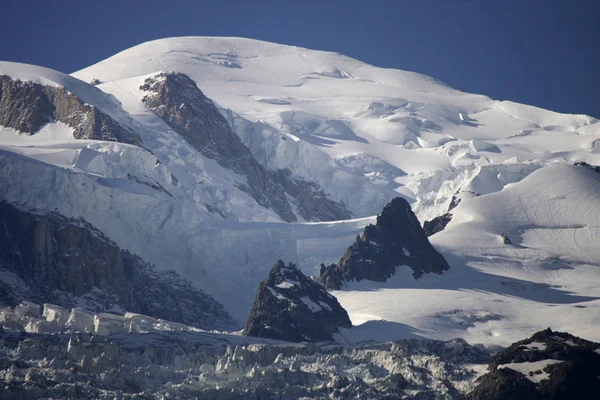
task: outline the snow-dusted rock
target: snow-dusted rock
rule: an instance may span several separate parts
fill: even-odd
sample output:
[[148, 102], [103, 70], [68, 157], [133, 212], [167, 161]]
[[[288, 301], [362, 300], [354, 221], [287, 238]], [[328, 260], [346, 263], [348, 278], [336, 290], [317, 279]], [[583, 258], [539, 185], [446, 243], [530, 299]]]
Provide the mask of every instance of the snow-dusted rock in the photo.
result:
[[267, 280], [261, 283], [259, 290], [244, 332], [245, 335], [262, 337], [297, 342], [311, 342], [333, 340], [332, 335], [337, 332], [339, 328], [350, 328], [352, 325], [347, 313], [333, 296], [329, 294], [324, 286], [308, 278], [292, 263], [286, 265], [280, 260], [275, 265], [271, 271]]
[[[19, 131], [34, 134], [46, 123], [50, 121], [62, 121], [74, 129], [73, 136], [79, 139], [107, 140], [140, 145], [141, 141], [138, 135], [131, 130], [122, 126], [111, 117], [68, 91], [63, 87], [56, 85], [43, 85], [29, 81], [14, 80], [7, 76], [0, 73], [0, 125], [13, 128]], [[82, 81], [81, 85], [86, 86]]]
[[429, 221], [425, 221], [423, 224], [423, 229], [426, 235], [427, 236], [431, 236], [443, 230], [448, 224], [452, 218], [452, 213], [446, 213], [433, 219]]
[[479, 384], [474, 391], [468, 394], [467, 400], [503, 400], [507, 399], [524, 400], [539, 400], [540, 396], [536, 389], [535, 384], [529, 380], [527, 376], [513, 369], [507, 368], [503, 368], [486, 374], [478, 379]]
[[180, 73], [162, 73], [153, 77], [147, 78], [141, 88], [146, 94], [142, 101], [158, 115], [197, 150], [210, 158], [214, 159], [221, 165], [247, 178], [247, 185], [243, 185], [243, 190], [248, 192], [261, 206], [273, 209], [284, 220], [290, 222], [297, 220], [287, 200], [282, 187], [274, 182], [268, 172], [258, 162], [249, 150], [231, 128], [213, 103], [209, 100], [189, 77]]
[[330, 289], [340, 289], [346, 281], [360, 281], [364, 279], [374, 281], [384, 282], [396, 273], [396, 267], [407, 266], [413, 270], [413, 275], [416, 279], [425, 273], [435, 273], [440, 274], [450, 267], [442, 255], [435, 250], [428, 240], [424, 231], [408, 203], [405, 199], [398, 197], [385, 206], [382, 212], [377, 218], [377, 223], [366, 227], [362, 236], [358, 236], [355, 242], [346, 252], [337, 264], [333, 264], [328, 267], [321, 266], [321, 279]]
[[488, 368], [490, 372], [478, 379], [479, 384], [467, 398], [471, 400], [498, 400], [507, 398], [539, 400], [546, 399], [576, 399], [595, 398], [600, 391], [600, 344], [588, 341], [563, 332], [555, 332], [548, 328], [535, 334], [529, 338], [515, 343], [493, 356]]

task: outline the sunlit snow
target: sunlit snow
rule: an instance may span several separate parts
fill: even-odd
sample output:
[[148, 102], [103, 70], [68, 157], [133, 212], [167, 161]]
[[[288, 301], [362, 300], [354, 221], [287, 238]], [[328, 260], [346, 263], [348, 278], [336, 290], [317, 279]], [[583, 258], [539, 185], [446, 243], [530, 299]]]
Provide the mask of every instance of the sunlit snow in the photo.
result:
[[[0, 74], [62, 86], [140, 134], [145, 149], [123, 144], [70, 139], [68, 127], [52, 121], [33, 137], [4, 128], [0, 131], [0, 198], [48, 211], [55, 209], [68, 216], [83, 217], [120, 245], [164, 269], [175, 269], [218, 299], [241, 324], [245, 321], [259, 284], [278, 259], [297, 263], [305, 273], [318, 274], [319, 264], [336, 262], [353, 240], [393, 196], [407, 197], [422, 223], [446, 212], [454, 194], [461, 200], [447, 229], [430, 237], [432, 243], [447, 259], [452, 269], [442, 275], [426, 275], [416, 281], [404, 266], [387, 283], [358, 282], [334, 293], [357, 327], [341, 333], [339, 341], [386, 340], [415, 337], [446, 339], [461, 337], [471, 342], [506, 345], [547, 327], [600, 342], [600, 301], [600, 174], [572, 164], [579, 161], [600, 165], [600, 123], [585, 115], [567, 115], [454, 90], [438, 81], [416, 73], [374, 67], [342, 55], [245, 39], [188, 37], [146, 42], [69, 76], [41, 68], [0, 62]], [[272, 211], [261, 207], [236, 185], [245, 179], [198, 153], [141, 102], [143, 79], [164, 70], [187, 73], [215, 103], [259, 161], [269, 168], [289, 168], [295, 176], [317, 182], [332, 199], [343, 202], [357, 219], [335, 222], [286, 224]], [[88, 81], [98, 77], [104, 83], [94, 88], [72, 77]], [[208, 210], [216, 203], [225, 210], [225, 218]], [[499, 235], [506, 234], [514, 245], [505, 245]]]

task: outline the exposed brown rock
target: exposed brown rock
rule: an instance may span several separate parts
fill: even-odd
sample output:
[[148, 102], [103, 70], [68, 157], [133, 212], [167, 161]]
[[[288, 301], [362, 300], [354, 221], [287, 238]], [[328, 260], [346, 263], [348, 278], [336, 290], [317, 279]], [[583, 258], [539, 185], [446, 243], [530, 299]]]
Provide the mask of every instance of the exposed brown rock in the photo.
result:
[[74, 137], [78, 139], [85, 139], [114, 141], [131, 144], [140, 145], [142, 141], [136, 133], [122, 126], [109, 116], [93, 106], [86, 103], [62, 87], [47, 86], [31, 82], [22, 82], [0, 74], [0, 125], [33, 135], [47, 123], [53, 121], [60, 121], [74, 129]]
[[142, 101], [197, 150], [205, 156], [215, 160], [222, 166], [247, 177], [247, 184], [239, 187], [254, 198], [259, 205], [274, 210], [284, 221], [293, 222], [297, 220], [286, 197], [282, 187], [273, 181], [268, 171], [260, 165], [250, 151], [232, 130], [212, 101], [205, 96], [193, 80], [181, 73], [162, 73], [147, 79], [140, 89], [149, 92]]
[[79, 306], [84, 301], [87, 308], [99, 312], [117, 310], [134, 312], [209, 329], [231, 327], [233, 321], [218, 302], [172, 271], [159, 271], [136, 255], [122, 249], [83, 219], [69, 219], [56, 213], [42, 214], [23, 210], [5, 202], [0, 202], [0, 270], [15, 276], [25, 285], [26, 292], [0, 279], [0, 304], [13, 306], [22, 300], [31, 300], [40, 303], [52, 303], [67, 307]]

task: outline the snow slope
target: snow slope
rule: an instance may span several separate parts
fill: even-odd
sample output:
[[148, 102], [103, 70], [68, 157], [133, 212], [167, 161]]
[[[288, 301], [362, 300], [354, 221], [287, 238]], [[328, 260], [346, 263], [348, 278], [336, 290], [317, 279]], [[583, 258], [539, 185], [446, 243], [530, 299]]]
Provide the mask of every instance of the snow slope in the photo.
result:
[[[281, 258], [304, 265], [316, 274], [320, 262], [334, 262], [370, 218], [328, 223], [290, 224], [277, 221], [274, 213], [257, 206], [253, 199], [237, 189], [227, 192], [228, 180], [217, 173], [229, 173], [211, 160], [201, 158], [196, 152], [189, 157], [198, 164], [184, 164], [185, 159], [173, 157], [172, 153], [154, 153], [128, 144], [72, 139], [72, 129], [61, 123], [49, 123], [33, 136], [22, 135], [10, 128], [0, 128], [0, 199], [23, 204], [40, 211], [57, 211], [68, 217], [83, 217], [121, 246], [164, 269], [175, 269], [221, 301], [240, 322], [246, 321], [259, 282], [267, 275], [275, 260]], [[210, 201], [211, 193], [219, 203], [234, 209], [236, 214], [249, 220], [223, 220], [219, 215], [208, 212], [204, 204]], [[185, 174], [198, 176], [205, 180], [202, 186], [186, 185]], [[163, 157], [170, 163], [158, 163], [156, 154]], [[263, 222], [250, 222], [266, 214]], [[234, 299], [230, 294], [233, 290], [238, 294]], [[223, 268], [211, 268], [219, 264]]]
[[[390, 340], [399, 335], [431, 337], [462, 337], [474, 342], [506, 345], [529, 332], [549, 327], [571, 331], [586, 337], [598, 338], [600, 318], [600, 251], [598, 245], [600, 229], [600, 174], [582, 166], [576, 167], [558, 163], [534, 172], [520, 182], [506, 186], [502, 191], [466, 200], [453, 211], [454, 217], [445, 230], [431, 237], [432, 244], [444, 254], [451, 266], [450, 271], [440, 276], [425, 276], [418, 281], [410, 280], [410, 268], [401, 268], [401, 272], [383, 285], [363, 282], [352, 284], [347, 290], [335, 293], [342, 305], [349, 310], [354, 325], [370, 320], [344, 336], [349, 340], [362, 340], [376, 335], [381, 340]], [[505, 245], [500, 237], [501, 233], [506, 233], [514, 245]], [[381, 330], [385, 324], [389, 329]]]
[[[194, 79], [207, 96], [220, 105], [256, 125], [239, 124], [238, 133], [262, 163], [270, 167], [288, 167], [297, 175], [313, 179], [329, 190], [336, 200], [343, 200], [358, 217], [373, 215], [389, 200], [391, 188], [413, 199], [427, 198], [441, 187], [420, 187], [424, 176], [432, 171], [451, 171], [452, 176], [467, 172], [478, 165], [497, 164], [513, 159], [519, 162], [535, 159], [585, 158], [584, 154], [595, 146], [594, 135], [600, 128], [597, 120], [586, 116], [561, 114], [509, 102], [497, 102], [486, 97], [457, 91], [431, 78], [410, 72], [378, 68], [338, 54], [239, 38], [182, 37], [157, 40], [134, 47], [72, 75], [85, 80], [97, 79], [109, 83], [101, 88], [114, 94], [113, 86], [124, 87], [127, 79], [170, 70], [184, 73]], [[417, 208], [419, 217], [430, 218], [446, 206], [452, 194], [440, 193], [438, 197]]]
[[[393, 196], [406, 196], [422, 222], [445, 213], [454, 195], [463, 200], [446, 230], [431, 237], [433, 245], [447, 257], [452, 269], [442, 276], [426, 276], [416, 282], [403, 270], [386, 285], [362, 283], [335, 294], [359, 327], [344, 333], [340, 340], [387, 340], [416, 336], [447, 339], [460, 336], [476, 343], [507, 344], [547, 326], [598, 341], [598, 253], [596, 188], [599, 174], [571, 165], [578, 160], [600, 165], [600, 122], [588, 116], [563, 114], [458, 91], [434, 79], [415, 73], [375, 67], [338, 54], [239, 38], [184, 37], [143, 43], [72, 75], [84, 81], [101, 80], [96, 88], [48, 70], [7, 63], [0, 64], [0, 72], [24, 79], [51, 81], [79, 95], [70, 85], [86, 87], [82, 96], [104, 92], [102, 99], [116, 99], [115, 119], [139, 133], [146, 149], [120, 144], [70, 140], [60, 124], [48, 124], [40, 134], [27, 138], [3, 127], [0, 133], [0, 177], [3, 185], [2, 198], [49, 210], [56, 208], [68, 216], [83, 216], [113, 240], [161, 268], [175, 268], [224, 303], [230, 314], [244, 322], [258, 286], [278, 258], [297, 263], [305, 272], [315, 274], [321, 262], [335, 262], [358, 233]], [[257, 159], [268, 168], [289, 168], [295, 176], [317, 181], [331, 198], [344, 202], [357, 219], [349, 221], [287, 224], [234, 186], [242, 178], [199, 154], [142, 103], [139, 87], [145, 78], [162, 71], [185, 72], [213, 100]], [[227, 221], [208, 210], [207, 205], [219, 205], [227, 210]], [[499, 234], [509, 235], [515, 246], [503, 246]]]

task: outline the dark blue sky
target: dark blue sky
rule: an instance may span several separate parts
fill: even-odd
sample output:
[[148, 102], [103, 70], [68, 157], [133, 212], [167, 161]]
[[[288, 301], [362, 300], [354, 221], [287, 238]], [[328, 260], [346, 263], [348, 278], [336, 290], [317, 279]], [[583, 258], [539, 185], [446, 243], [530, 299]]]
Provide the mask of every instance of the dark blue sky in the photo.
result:
[[600, 118], [600, 0], [433, 0], [345, 1], [322, 0], [287, 1], [247, 0], [241, 1], [143, 0], [95, 0], [0, 0], [2, 13], [0, 20], [0, 59], [41, 65], [67, 72], [73, 72], [141, 42], [164, 37], [193, 35], [206, 36], [240, 36], [317, 49], [335, 51], [378, 66], [414, 71], [435, 77], [461, 90], [484, 94], [496, 99], [508, 99], [562, 112], [583, 113]]

